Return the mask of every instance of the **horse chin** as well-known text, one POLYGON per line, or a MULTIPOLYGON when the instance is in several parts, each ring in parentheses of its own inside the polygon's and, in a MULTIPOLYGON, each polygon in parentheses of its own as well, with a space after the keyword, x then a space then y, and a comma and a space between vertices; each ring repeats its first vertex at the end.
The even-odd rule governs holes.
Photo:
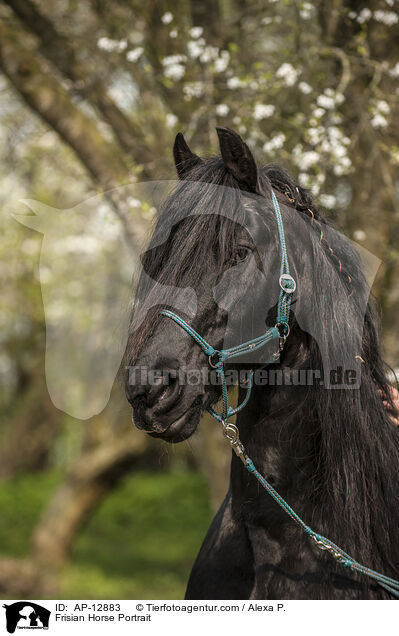
POLYGON ((171 443, 179 443, 189 438, 197 429, 200 419, 202 411, 201 404, 202 400, 195 400, 194 402, 186 411, 170 424, 166 430, 160 433, 154 432, 148 433, 153 437, 159 438, 171 443))

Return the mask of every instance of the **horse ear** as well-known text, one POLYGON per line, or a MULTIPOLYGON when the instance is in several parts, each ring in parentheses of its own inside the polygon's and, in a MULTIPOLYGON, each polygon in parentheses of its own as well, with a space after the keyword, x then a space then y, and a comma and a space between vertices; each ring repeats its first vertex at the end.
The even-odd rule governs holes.
POLYGON ((223 161, 226 167, 230 172, 238 181, 241 185, 251 192, 257 192, 258 177, 258 173, 256 164, 251 152, 248 147, 239 135, 234 131, 230 129, 221 127, 216 128, 218 135, 221 153, 223 161))
POLYGON ((184 138, 183 134, 179 132, 176 137, 173 148, 173 152, 175 164, 179 179, 184 179, 187 175, 194 167, 202 164, 203 163, 202 159, 195 154, 191 152, 184 138))

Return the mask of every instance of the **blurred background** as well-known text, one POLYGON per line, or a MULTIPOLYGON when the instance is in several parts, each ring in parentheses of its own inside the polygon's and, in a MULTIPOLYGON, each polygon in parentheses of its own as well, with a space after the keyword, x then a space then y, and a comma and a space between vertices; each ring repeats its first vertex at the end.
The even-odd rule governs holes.
MULTIPOLYGON (((190 568, 212 517, 227 488, 229 454, 216 425, 205 418, 198 433, 189 442, 173 447, 149 438, 132 427, 131 416, 118 381, 103 412, 83 422, 56 409, 48 395, 44 370, 45 324, 39 274, 42 235, 18 224, 9 215, 24 212, 20 198, 36 199, 55 208, 70 208, 87 198, 128 182, 175 178, 171 149, 175 134, 181 130, 196 153, 211 154, 217 147, 215 124, 234 128, 244 137, 260 163, 279 162, 312 191, 320 208, 345 234, 382 260, 373 289, 381 317, 385 358, 394 368, 399 366, 399 18, 397 0, 322 0, 316 1, 278 0, 0 0, 0 253, 1 257, 0 338, 0 596, 14 598, 182 598, 190 568)), ((132 251, 151 230, 151 210, 140 209, 122 196, 111 196, 107 202, 123 226, 132 251)))

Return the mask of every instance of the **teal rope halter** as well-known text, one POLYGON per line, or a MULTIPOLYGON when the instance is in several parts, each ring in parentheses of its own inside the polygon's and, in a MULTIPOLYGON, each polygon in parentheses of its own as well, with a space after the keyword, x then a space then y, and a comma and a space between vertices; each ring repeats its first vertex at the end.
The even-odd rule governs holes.
MULTIPOLYGON (((217 413, 213 408, 207 409, 216 419, 224 424, 229 417, 237 413, 245 407, 248 402, 252 388, 253 371, 249 373, 247 393, 244 400, 237 408, 233 409, 228 404, 227 386, 224 370, 224 365, 228 360, 256 350, 263 347, 272 340, 279 339, 279 351, 273 355, 273 362, 277 360, 290 331, 289 318, 292 295, 296 288, 296 282, 290 274, 282 216, 278 201, 272 190, 272 197, 278 228, 281 252, 280 275, 279 279, 280 291, 277 308, 276 324, 264 334, 234 347, 228 349, 216 350, 185 321, 180 316, 169 310, 162 310, 161 314, 173 320, 194 339, 208 357, 210 366, 215 369, 221 379, 223 403, 223 413, 217 413)), ((227 424, 231 427, 235 425, 227 424)))
POLYGON ((175 313, 169 310, 161 310, 161 314, 171 319, 191 336, 203 350, 208 359, 210 365, 220 377, 222 389, 222 413, 217 413, 212 407, 208 408, 209 413, 222 424, 224 433, 236 454, 241 460, 246 468, 278 504, 303 531, 312 538, 318 548, 326 551, 338 561, 342 566, 363 574, 374 580, 399 600, 399 581, 381 574, 360 564, 329 539, 313 531, 295 512, 271 485, 257 470, 253 462, 246 453, 243 445, 239 437, 239 430, 235 424, 227 422, 228 418, 236 414, 246 406, 250 398, 253 382, 253 370, 249 373, 246 396, 240 405, 233 409, 228 403, 228 392, 224 367, 228 360, 259 349, 272 340, 279 340, 279 351, 273 354, 273 359, 269 362, 275 362, 278 358, 290 331, 289 322, 292 295, 296 288, 296 283, 290 273, 289 268, 283 222, 278 201, 272 190, 272 198, 278 229, 281 251, 280 274, 279 279, 280 291, 277 308, 276 324, 264 334, 234 347, 227 349, 217 350, 184 320, 175 313))

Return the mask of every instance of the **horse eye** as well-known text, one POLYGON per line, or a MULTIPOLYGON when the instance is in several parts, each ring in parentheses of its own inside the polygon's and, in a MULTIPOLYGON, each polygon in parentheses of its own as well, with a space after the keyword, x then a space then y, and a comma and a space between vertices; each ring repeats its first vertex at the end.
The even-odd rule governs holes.
POLYGON ((235 264, 241 263, 248 259, 252 252, 251 252, 250 248, 242 246, 238 246, 234 252, 231 261, 235 264))

